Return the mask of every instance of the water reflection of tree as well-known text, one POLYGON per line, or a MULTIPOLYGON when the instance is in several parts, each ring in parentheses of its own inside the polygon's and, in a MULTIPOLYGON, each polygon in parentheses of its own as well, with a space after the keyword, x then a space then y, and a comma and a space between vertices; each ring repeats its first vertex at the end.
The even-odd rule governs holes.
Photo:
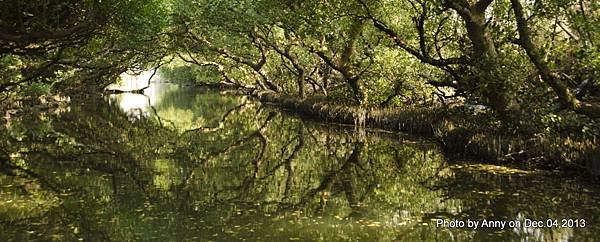
MULTIPOLYGON (((557 174, 541 174, 490 166, 475 167, 478 169, 449 168, 452 175, 439 179, 435 183, 435 187, 445 193, 445 203, 453 204, 452 209, 437 211, 426 216, 430 218, 441 218, 449 220, 496 220, 505 221, 530 219, 546 223, 547 219, 557 219, 561 226, 561 219, 585 219, 588 225, 597 224, 599 219, 596 215, 599 203, 598 202, 599 195, 592 192, 595 186, 578 179, 561 177, 557 174)), ((585 228, 521 228, 504 230, 488 228, 481 228, 477 230, 445 230, 449 233, 468 235, 470 239, 476 240, 489 239, 490 234, 494 234, 497 240, 560 241, 579 241, 592 237, 599 232, 597 227, 593 226, 585 228)))
MULTIPOLYGON (((207 162, 198 177, 206 177, 202 183, 216 181, 206 192, 210 194, 201 204, 224 204, 236 202, 240 204, 253 205, 258 201, 267 212, 282 214, 301 209, 311 214, 326 214, 327 200, 335 200, 333 207, 344 206, 352 210, 343 217, 360 218, 365 214, 381 209, 381 205, 364 203, 370 203, 368 199, 373 197, 373 191, 380 185, 389 185, 388 181, 382 180, 381 173, 389 173, 389 170, 378 170, 376 162, 383 162, 397 171, 404 169, 401 165, 413 165, 406 162, 398 161, 394 159, 412 159, 420 153, 407 152, 408 157, 399 157, 397 150, 378 150, 377 144, 365 158, 360 158, 367 144, 342 135, 332 135, 328 132, 319 131, 298 122, 283 122, 283 116, 269 123, 270 127, 266 130, 262 124, 258 138, 243 147, 239 142, 234 142, 237 152, 251 152, 243 162, 235 165, 247 169, 224 180, 211 174, 219 174, 218 166, 210 166, 221 162, 207 162), (387 151, 394 154, 382 160, 376 160, 387 151), (327 145, 322 145, 322 140, 331 142, 327 145), (235 181, 231 183, 221 181, 235 181)), ((211 157, 207 160, 229 161, 236 160, 235 154, 227 154, 226 157, 211 157)), ((385 212, 393 211, 394 204, 389 207, 385 212)), ((187 188, 194 190, 193 184, 188 184, 187 188)), ((414 182, 411 186, 420 186, 414 182)), ((242 139, 247 142, 252 139, 242 139)))
MULTIPOLYGON (((111 231, 100 225, 109 219, 95 214, 110 201, 100 201, 97 196, 108 196, 116 198, 132 191, 144 196, 149 196, 147 179, 153 175, 149 170, 144 168, 134 150, 147 151, 136 145, 130 146, 133 142, 126 134, 147 135, 151 126, 153 133, 161 133, 151 121, 143 121, 133 124, 118 108, 105 105, 87 105, 63 114, 58 120, 37 119, 33 117, 3 131, 4 141, 1 146, 4 153, 16 158, 6 158, 2 170, 6 179, 23 180, 22 184, 38 184, 37 188, 11 192, 26 198, 40 193, 47 198, 47 211, 39 211, 44 219, 38 216, 28 217, 26 213, 17 217, 6 217, 2 220, 15 228, 29 229, 45 228, 41 225, 31 226, 45 220, 49 230, 35 236, 47 236, 55 233, 63 236, 67 240, 76 240, 78 233, 86 234, 92 238, 109 240, 111 231)), ((112 200, 112 204, 119 205, 118 200, 112 200)))
POLYGON ((240 108, 244 107, 243 103, 238 103, 238 98, 223 96, 219 94, 205 90, 171 87, 160 93, 157 97, 157 101, 154 106, 157 116, 169 121, 177 124, 178 128, 185 130, 194 129, 205 127, 214 126, 219 124, 218 116, 209 114, 226 114, 228 110, 235 110, 237 105, 243 105, 240 108))
MULTIPOLYGON (((152 118, 142 118, 133 122, 119 109, 102 102, 77 107, 56 117, 26 122, 3 131, 3 136, 24 138, 19 142, 2 142, 2 150, 7 164, 19 165, 36 176, 9 168, 1 170, 18 174, 29 182, 54 184, 55 189, 45 185, 33 192, 42 192, 56 198, 35 217, 2 216, 0 220, 14 224, 12 231, 33 229, 26 224, 45 219, 56 219, 53 223, 39 224, 38 229, 51 228, 54 234, 68 235, 65 239, 81 236, 105 240, 128 240, 172 237, 184 239, 193 234, 213 234, 218 232, 208 227, 228 227, 245 219, 237 216, 235 210, 256 211, 252 227, 266 234, 277 225, 269 220, 260 219, 259 215, 286 216, 300 210, 305 217, 318 216, 347 218, 353 220, 386 221, 397 215, 399 210, 432 209, 440 192, 431 192, 419 183, 432 175, 440 163, 439 153, 432 151, 430 146, 411 143, 401 144, 374 136, 364 140, 357 138, 351 130, 326 128, 273 112, 267 107, 250 103, 242 99, 228 99, 225 105, 215 105, 216 100, 204 109, 195 111, 199 117, 209 121, 205 128, 183 132, 162 126, 152 118), (195 218, 206 218, 212 225, 200 223, 195 218), (28 220, 18 225, 11 222, 19 219, 28 220), (174 226, 172 221, 183 221, 174 226), (77 227, 79 232, 75 233, 72 227, 77 227)), ((380 236, 395 237, 394 224, 387 229, 346 227, 344 231, 374 238, 380 236)), ((15 238, 8 234, 0 237, 15 238)))

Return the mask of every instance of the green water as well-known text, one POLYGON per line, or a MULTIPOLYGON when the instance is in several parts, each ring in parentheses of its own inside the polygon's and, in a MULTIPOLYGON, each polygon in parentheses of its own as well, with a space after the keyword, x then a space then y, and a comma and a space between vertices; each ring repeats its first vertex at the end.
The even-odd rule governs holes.
POLYGON ((123 94, 104 99, 75 100, 67 107, 54 111, 4 120, 0 129, 0 241, 281 241, 594 241, 599 235, 600 189, 595 185, 549 172, 532 172, 485 165, 450 165, 434 143, 398 135, 303 121, 245 97, 233 96, 164 84, 155 84, 146 95, 123 94), (437 226, 437 219, 465 221, 497 220, 514 221, 557 219, 558 224, 552 228, 446 228, 437 226), (563 228, 562 219, 577 219, 577 223, 563 228))

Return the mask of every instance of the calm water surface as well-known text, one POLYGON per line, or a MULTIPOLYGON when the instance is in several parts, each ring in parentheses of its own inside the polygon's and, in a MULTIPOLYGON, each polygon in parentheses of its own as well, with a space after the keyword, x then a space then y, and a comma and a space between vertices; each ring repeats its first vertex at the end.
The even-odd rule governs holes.
POLYGON ((465 165, 449 164, 435 143, 402 136, 313 123, 290 116, 245 97, 233 96, 164 84, 154 84, 145 95, 123 94, 104 99, 74 101, 69 107, 58 111, 3 121, 0 133, 0 241, 245 241, 569 241, 595 241, 600 235, 600 190, 587 182, 563 178, 551 173, 525 171, 487 165, 465 165), (446 228, 437 226, 438 219, 449 221, 480 221, 484 219, 501 221, 558 220, 556 228, 446 228), (562 219, 585 220, 585 228, 562 227, 562 219))

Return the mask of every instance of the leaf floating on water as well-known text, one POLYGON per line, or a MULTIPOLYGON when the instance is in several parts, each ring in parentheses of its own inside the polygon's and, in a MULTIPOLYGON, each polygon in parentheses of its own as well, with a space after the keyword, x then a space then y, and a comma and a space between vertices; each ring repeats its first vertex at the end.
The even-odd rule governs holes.
POLYGON ((368 223, 367 227, 380 227, 380 225, 381 227, 380 222, 373 222, 369 224, 368 223))

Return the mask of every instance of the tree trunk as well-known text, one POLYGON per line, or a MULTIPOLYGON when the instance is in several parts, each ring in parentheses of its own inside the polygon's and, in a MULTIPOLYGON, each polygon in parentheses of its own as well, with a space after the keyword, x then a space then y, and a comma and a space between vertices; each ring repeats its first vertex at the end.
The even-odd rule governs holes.
POLYGON ((531 34, 523 10, 523 8, 519 0, 511 0, 511 4, 515 14, 519 36, 519 43, 527 54, 530 60, 537 69, 543 81, 551 87, 558 97, 558 99, 562 105, 576 112, 592 118, 600 118, 600 105, 596 103, 589 103, 578 100, 565 83, 561 81, 557 75, 551 71, 547 62, 543 59, 537 46, 535 46, 531 39, 531 34))
MULTIPOLYGON (((352 73, 351 68, 351 64, 352 56, 354 55, 356 43, 360 37, 366 23, 365 19, 356 18, 349 31, 348 41, 347 42, 341 57, 339 63, 340 68, 346 70, 347 73, 352 73)), ((349 75, 345 77, 346 81, 350 87, 353 93, 355 101, 359 104, 362 104, 364 96, 360 88, 359 77, 349 75)))
POLYGON ((476 81, 484 83, 485 88, 481 89, 481 93, 487 100, 492 109, 499 115, 501 119, 514 119, 520 112, 520 108, 514 97, 510 95, 510 90, 507 90, 505 81, 497 79, 502 77, 496 76, 495 72, 496 68, 501 68, 496 64, 499 58, 496 50, 494 42, 486 30, 486 21, 485 12, 493 0, 481 0, 474 4, 470 4, 464 0, 446 0, 447 7, 454 9, 461 17, 465 23, 468 37, 473 46, 470 56, 479 75, 475 75, 476 81))

